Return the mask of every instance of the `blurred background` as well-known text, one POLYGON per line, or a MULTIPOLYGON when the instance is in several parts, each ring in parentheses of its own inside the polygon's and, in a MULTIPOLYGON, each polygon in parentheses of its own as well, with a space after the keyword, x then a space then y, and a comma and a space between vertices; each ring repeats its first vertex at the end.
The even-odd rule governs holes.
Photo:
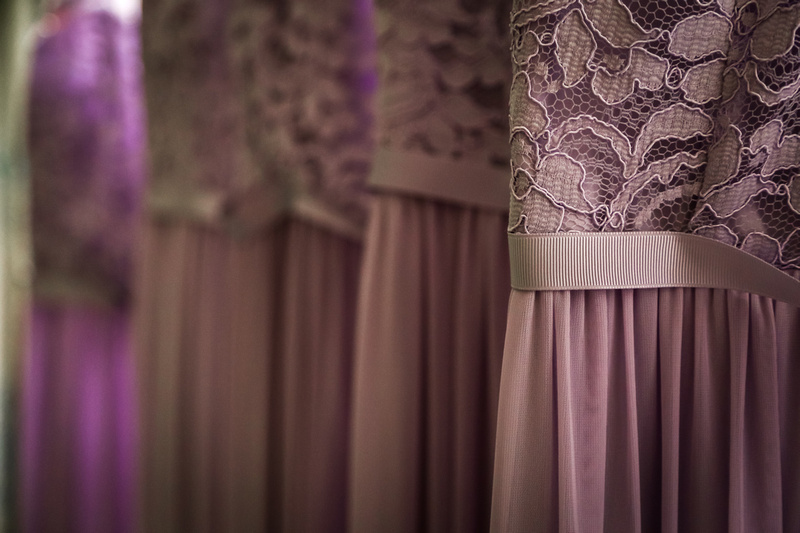
POLYGON ((70 0, 55 2, 3 2, 2 94, 2 234, 3 438, 3 530, 8 531, 132 531, 136 506, 136 387, 130 328, 130 297, 136 226, 145 174, 145 140, 140 44, 140 6, 136 0, 70 0))

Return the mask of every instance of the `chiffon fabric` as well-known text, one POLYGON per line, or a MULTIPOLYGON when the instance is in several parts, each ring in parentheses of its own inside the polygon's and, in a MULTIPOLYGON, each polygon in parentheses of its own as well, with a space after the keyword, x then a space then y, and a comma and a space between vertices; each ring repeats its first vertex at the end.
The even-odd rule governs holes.
POLYGON ((800 527, 798 441, 797 391, 800 311, 792 305, 734 290, 691 288, 570 291, 512 291, 500 397, 497 452, 491 531, 654 531, 673 532, 796 531, 800 527))
POLYGON ((140 333, 140 377, 142 385, 142 467, 143 531, 343 531, 345 526, 346 466, 354 309, 360 246, 303 222, 289 220, 253 238, 241 240, 181 223, 153 224, 147 232, 138 323, 140 333))
POLYGON ((359 300, 353 406, 353 432, 350 459, 350 532, 486 531, 489 524, 492 466, 499 380, 509 283, 504 215, 495 211, 453 205, 407 196, 383 193, 375 195, 367 237, 359 300))
POLYGON ((154 1, 144 3, 143 37, 152 169, 148 212, 138 286, 137 339, 142 399, 142 532, 221 531, 341 532, 346 528, 347 468, 355 307, 365 211, 363 182, 369 169, 371 122, 368 106, 372 82, 364 1, 154 1))
POLYGON ((21 530, 35 532, 131 532, 135 530, 136 516, 137 433, 138 429, 134 362, 131 350, 130 315, 127 311, 77 302, 48 302, 39 300, 32 311, 22 385, 19 484, 22 507, 21 530))

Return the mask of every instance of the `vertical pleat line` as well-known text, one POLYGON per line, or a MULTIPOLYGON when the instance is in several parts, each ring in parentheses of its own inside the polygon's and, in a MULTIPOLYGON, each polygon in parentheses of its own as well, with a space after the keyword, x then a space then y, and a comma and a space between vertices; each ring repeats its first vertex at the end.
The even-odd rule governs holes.
POLYGON ((280 531, 303 531, 303 516, 302 501, 305 464, 311 460, 308 444, 302 437, 304 432, 311 423, 309 406, 313 404, 315 395, 313 362, 309 356, 320 341, 319 319, 316 309, 309 309, 307 313, 303 313, 303 303, 312 294, 317 308, 326 304, 321 292, 311 292, 317 290, 318 279, 311 279, 309 262, 319 259, 314 252, 319 252, 315 242, 296 223, 290 222, 286 228, 288 232, 287 245, 285 250, 282 293, 280 299, 283 318, 283 343, 279 351, 273 356, 281 358, 282 371, 280 375, 282 391, 278 399, 282 423, 279 427, 282 453, 280 468, 281 489, 279 495, 282 515, 274 528, 280 531), (302 320, 305 333, 297 325, 297 320, 302 320), (291 245, 302 241, 303 246, 291 245))
POLYGON ((553 292, 528 292, 512 291, 509 303, 509 319, 505 343, 498 409, 498 436, 495 458, 491 533, 551 533, 559 529, 560 457, 558 414, 561 408, 557 401, 557 363, 554 342, 555 297, 553 292))
POLYGON ((680 433, 681 429, 680 414, 681 359, 683 324, 683 313, 675 313, 676 309, 683 309, 683 291, 664 290, 660 292, 658 312, 659 320, 658 336, 661 384, 662 434, 663 441, 661 471, 662 469, 661 526, 662 533, 678 533, 680 453, 680 433))
POLYGON ((408 243, 395 235, 421 234, 420 220, 405 203, 384 202, 380 197, 374 199, 367 233, 362 277, 359 290, 355 371, 354 380, 353 442, 350 453, 351 467, 350 481, 349 528, 356 533, 413 531, 419 529, 421 475, 420 464, 424 440, 421 414, 423 403, 422 317, 423 303, 418 282, 423 273, 420 243, 408 243))
MULTIPOLYGON (((454 501, 455 454, 457 445, 455 441, 455 417, 456 367, 463 363, 456 359, 454 340, 456 336, 456 326, 451 306, 457 296, 456 288, 461 274, 459 265, 451 265, 447 259, 457 252, 459 241, 452 238, 460 229, 451 217, 440 217, 437 208, 429 203, 416 205, 422 212, 424 242, 422 275, 423 299, 422 323, 424 344, 422 349, 425 373, 423 387, 424 393, 420 416, 424 421, 425 438, 422 451, 424 484, 422 488, 421 517, 424 531, 451 531, 454 526, 452 522, 454 501), (442 261, 446 261, 447 268, 442 268, 442 261)), ((466 354, 458 353, 459 358, 466 354)))
POLYGON ((195 294, 191 278, 184 273, 194 253, 194 237, 185 226, 151 226, 157 257, 163 257, 162 270, 157 270, 148 291, 164 297, 157 297, 158 304, 149 309, 154 309, 151 327, 146 330, 152 337, 152 349, 141 353, 153 362, 153 372, 148 378, 154 389, 152 394, 144 393, 147 404, 147 422, 153 422, 153 435, 144 445, 149 449, 148 456, 154 463, 146 467, 146 477, 143 492, 148 501, 147 507, 153 511, 145 514, 151 520, 143 525, 144 531, 170 532, 179 530, 181 471, 181 397, 185 388, 181 357, 184 343, 182 308, 185 304, 186 295, 195 294))
POLYGON ((557 381, 556 388, 558 448, 559 452, 558 463, 559 533, 576 533, 579 526, 579 504, 577 490, 577 466, 575 460, 577 452, 574 432, 575 416, 572 394, 571 350, 570 337, 571 330, 575 325, 571 323, 572 313, 570 307, 573 303, 569 292, 560 292, 555 295, 556 308, 563 308, 565 312, 555 313, 553 339, 557 381))
POLYGON ((747 352, 750 341, 749 307, 748 296, 742 292, 731 295, 728 300, 728 312, 730 319, 730 324, 734 326, 729 328, 730 343, 731 381, 730 415, 731 419, 730 450, 730 478, 728 512, 729 533, 743 533, 745 525, 744 511, 745 507, 745 404, 747 373, 747 352))
POLYGON ((485 478, 479 468, 486 463, 480 460, 479 455, 484 448, 480 441, 485 432, 484 422, 485 412, 482 408, 485 403, 485 363, 488 358, 480 313, 483 287, 481 281, 484 274, 480 261, 476 261, 480 250, 474 249, 476 237, 480 237, 476 217, 470 210, 459 215, 460 222, 456 253, 455 297, 453 301, 453 351, 456 356, 454 361, 453 402, 453 427, 454 460, 452 484, 454 495, 451 512, 455 521, 452 526, 453 531, 468 533, 486 530, 488 516, 483 515, 483 504, 479 496, 480 486, 491 481, 485 478))
POLYGON ((605 531, 628 531, 637 533, 641 531, 641 509, 639 463, 639 443, 636 404, 636 358, 634 332, 632 328, 634 323, 634 312, 633 291, 625 290, 609 296, 608 327, 612 340, 610 347, 608 398, 607 465, 605 484, 605 531))
POLYGON ((231 329, 228 352, 235 357, 231 364, 231 387, 227 400, 231 423, 229 446, 226 451, 229 468, 226 481, 228 487, 226 508, 228 514, 225 521, 226 531, 260 531, 265 529, 266 510, 266 459, 268 451, 267 426, 273 422, 269 416, 267 396, 269 383, 268 362, 274 355, 267 342, 274 336, 271 308, 274 297, 273 285, 277 278, 274 257, 278 251, 274 235, 270 232, 264 239, 251 240, 235 247, 229 259, 230 293, 233 304, 229 310, 231 329))
POLYGON ((661 419, 661 386, 659 376, 658 336, 659 326, 659 289, 644 289, 630 292, 632 303, 629 317, 624 320, 633 334, 634 346, 633 351, 635 374, 635 401, 637 433, 636 466, 638 470, 638 513, 640 517, 642 532, 657 531, 661 529, 661 509, 662 479, 661 468, 662 446, 661 419))
POLYGON ((778 302, 775 304, 777 343, 777 369, 779 408, 781 482, 783 499, 782 520, 784 531, 800 531, 800 505, 796 505, 800 498, 800 456, 797 452, 800 447, 800 419, 797 408, 800 403, 800 387, 796 386, 800 378, 800 333, 800 308, 778 302))
POLYGON ((742 531, 784 531, 782 516, 783 495, 781 473, 780 432, 777 362, 777 347, 774 303, 766 297, 751 296, 749 310, 751 332, 747 349, 747 374, 745 386, 743 471, 744 475, 743 520, 742 531))

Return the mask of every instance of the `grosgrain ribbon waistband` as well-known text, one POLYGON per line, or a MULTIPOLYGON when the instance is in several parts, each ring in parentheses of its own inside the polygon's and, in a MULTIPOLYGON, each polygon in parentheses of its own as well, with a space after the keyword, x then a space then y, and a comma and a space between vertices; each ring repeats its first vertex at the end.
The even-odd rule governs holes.
POLYGON ((491 165, 487 162, 467 158, 456 160, 446 157, 435 157, 415 152, 398 151, 379 149, 375 156, 369 182, 372 188, 391 191, 469 206, 507 212, 509 203, 509 170, 491 165))
POLYGON ((519 290, 561 290, 674 287, 700 287, 742 290, 800 306, 800 281, 758 258, 729 245, 696 235, 670 232, 624 232, 620 233, 576 233, 525 235, 509 235, 512 288, 519 290))

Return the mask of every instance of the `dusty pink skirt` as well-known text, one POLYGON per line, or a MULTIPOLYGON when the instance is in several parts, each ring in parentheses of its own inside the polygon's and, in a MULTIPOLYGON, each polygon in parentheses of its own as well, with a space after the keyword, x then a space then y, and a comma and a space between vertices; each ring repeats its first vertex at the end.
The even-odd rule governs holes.
POLYGON ((338 532, 345 529, 346 507, 347 440, 349 431, 352 343, 361 245, 299 221, 288 221, 252 238, 241 240, 181 223, 152 225, 147 236, 137 317, 142 405, 142 531, 233 532, 239 531, 338 532))
POLYGON ((499 532, 701 532, 800 531, 800 310, 787 304, 733 290, 688 288, 512 292, 501 383, 491 531, 499 532))
POLYGON ((487 531, 489 520, 497 399, 509 287, 509 272, 504 213, 470 208, 394 194, 376 195, 366 242, 358 313, 350 487, 350 531, 359 533, 487 531))

